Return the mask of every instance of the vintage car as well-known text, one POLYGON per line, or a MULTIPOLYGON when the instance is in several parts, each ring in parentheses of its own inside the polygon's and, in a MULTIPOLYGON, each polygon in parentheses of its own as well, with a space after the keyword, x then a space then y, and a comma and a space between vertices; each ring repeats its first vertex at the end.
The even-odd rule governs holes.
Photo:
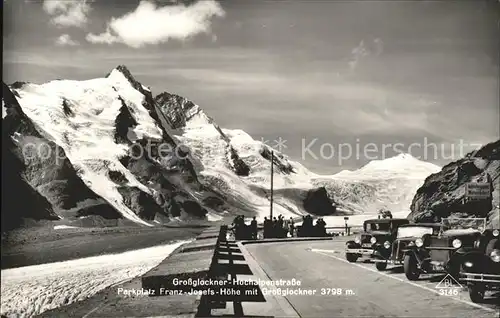
POLYGON ((414 280, 418 279, 421 273, 434 273, 445 272, 451 275, 457 280, 459 277, 460 268, 462 256, 467 253, 469 249, 473 248, 475 243, 485 230, 486 223, 486 219, 480 218, 443 218, 441 222, 440 228, 437 234, 425 234, 421 239, 415 240, 415 245, 419 248, 407 251, 404 261, 404 270, 406 277, 410 280, 414 280))
POLYGON ((384 270, 387 266, 387 261, 391 254, 391 249, 392 243, 396 237, 397 230, 399 226, 409 223, 409 220, 405 219, 381 218, 383 219, 374 219, 366 220, 363 225, 363 232, 353 240, 346 242, 346 259, 350 262, 356 262, 360 258, 368 259, 376 263, 377 270, 384 270))
POLYGON ((428 258, 428 252, 422 249, 422 245, 420 245, 422 238, 428 235, 437 235, 441 226, 441 223, 412 223, 403 225, 398 228, 396 238, 392 244, 391 253, 388 263, 396 265, 404 265, 405 255, 412 253, 418 254, 421 259, 427 253, 428 258))
POLYGON ((466 283, 468 287, 470 298, 472 302, 482 302, 485 296, 485 292, 489 290, 494 291, 500 290, 500 229, 487 229, 474 243, 474 247, 463 256, 461 262, 460 277, 460 281, 466 283))

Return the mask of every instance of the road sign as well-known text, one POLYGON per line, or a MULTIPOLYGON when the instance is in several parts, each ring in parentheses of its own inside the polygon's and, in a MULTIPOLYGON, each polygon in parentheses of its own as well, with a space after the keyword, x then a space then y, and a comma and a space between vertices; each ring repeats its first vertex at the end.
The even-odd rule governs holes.
POLYGON ((347 220, 345 221, 349 220, 349 217, 344 217, 344 220, 347 220))
POLYGON ((436 286, 435 288, 439 290, 439 294, 443 296, 459 296, 460 290, 464 288, 463 287, 454 277, 449 274, 447 274, 436 286))
POLYGON ((491 198, 491 185, 490 183, 472 182, 467 184, 466 183, 466 187, 465 196, 469 199, 474 200, 478 200, 487 199, 491 198))

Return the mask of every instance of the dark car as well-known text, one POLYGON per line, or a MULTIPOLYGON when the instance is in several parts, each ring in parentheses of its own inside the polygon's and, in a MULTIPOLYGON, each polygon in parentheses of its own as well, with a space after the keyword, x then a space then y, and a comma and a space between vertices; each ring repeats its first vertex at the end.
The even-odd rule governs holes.
POLYGON ((370 259, 372 261, 376 262, 376 266, 378 270, 384 270, 387 266, 387 262, 391 254, 391 247, 393 242, 396 237, 397 230, 399 226, 410 223, 408 219, 404 219, 381 218, 383 219, 374 219, 366 220, 363 225, 363 232, 354 240, 346 241, 346 259, 350 262, 356 262, 360 258, 370 259))
POLYGON ((398 229, 396 237, 392 245, 391 254, 390 258, 388 262, 396 265, 404 265, 405 256, 411 253, 418 255, 420 259, 428 257, 428 251, 422 248, 423 238, 428 235, 438 235, 441 225, 440 223, 413 223, 409 224, 401 225, 398 229))
POLYGON ((419 240, 415 241, 416 246, 420 248, 410 250, 406 253, 404 261, 404 269, 406 277, 410 280, 417 280, 421 273, 436 273, 445 272, 450 274, 456 279, 458 279, 462 257, 472 248, 477 240, 485 230, 486 219, 478 218, 443 218, 438 233, 426 234, 419 240))
POLYGON ((496 291, 500 290, 500 229, 489 229, 484 232, 475 243, 472 249, 467 252, 462 258, 461 262, 460 277, 460 281, 467 283, 468 288, 471 301, 475 302, 479 302, 483 301, 486 290, 496 291))

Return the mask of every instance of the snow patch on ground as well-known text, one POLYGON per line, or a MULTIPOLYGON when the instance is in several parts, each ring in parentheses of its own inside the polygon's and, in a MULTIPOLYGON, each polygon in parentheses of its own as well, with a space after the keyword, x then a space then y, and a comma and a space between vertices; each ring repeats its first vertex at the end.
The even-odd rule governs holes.
POLYGON ((188 241, 170 244, 116 254, 111 254, 61 262, 44 264, 4 270, 1 271, 1 314, 10 317, 30 317, 55 308, 85 299, 112 285, 129 280, 145 273, 157 265, 177 248, 188 241))
POLYGON ((208 212, 207 217, 208 221, 215 222, 215 221, 219 221, 223 219, 224 218, 220 216, 217 214, 208 212))
POLYGON ((55 225, 53 229, 55 230, 66 229, 74 229, 79 227, 64 225, 55 225))

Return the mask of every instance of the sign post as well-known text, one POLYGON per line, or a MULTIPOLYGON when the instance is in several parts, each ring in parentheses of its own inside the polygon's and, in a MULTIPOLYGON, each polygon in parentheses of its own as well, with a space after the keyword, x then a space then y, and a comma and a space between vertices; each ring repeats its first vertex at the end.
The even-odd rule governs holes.
POLYGON ((271 151, 271 180, 270 178, 271 186, 270 203, 270 221, 274 220, 273 219, 273 173, 274 157, 274 153, 275 152, 271 151))
POLYGON ((471 182, 466 184, 465 195, 465 196, 467 200, 483 200, 490 199, 491 197, 491 185, 490 183, 480 182, 471 182))

